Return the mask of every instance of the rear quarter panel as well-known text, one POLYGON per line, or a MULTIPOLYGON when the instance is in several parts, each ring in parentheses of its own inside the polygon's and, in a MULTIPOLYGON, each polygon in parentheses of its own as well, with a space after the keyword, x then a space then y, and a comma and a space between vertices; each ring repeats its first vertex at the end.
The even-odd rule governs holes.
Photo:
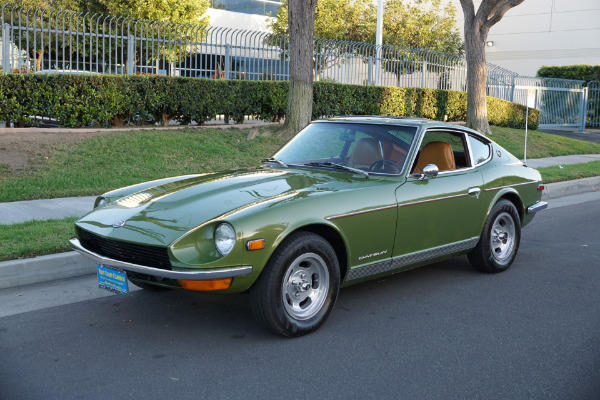
MULTIPOLYGON (((541 175, 537 170, 525 166, 522 162, 498 145, 494 143, 492 160, 480 167, 480 171, 482 175, 484 183, 482 193, 484 204, 487 209, 486 216, 488 215, 495 204, 502 198, 506 198, 512 201, 515 205, 521 217, 521 225, 526 226, 533 218, 533 214, 526 214, 526 208, 541 200, 542 192, 537 189, 542 180, 541 175)), ((480 225, 482 230, 485 222, 485 218, 480 225)))

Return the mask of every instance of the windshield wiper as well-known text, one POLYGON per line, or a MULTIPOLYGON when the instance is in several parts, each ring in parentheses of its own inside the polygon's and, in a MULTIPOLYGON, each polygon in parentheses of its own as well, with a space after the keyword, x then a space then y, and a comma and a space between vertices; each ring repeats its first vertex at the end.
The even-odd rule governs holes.
POLYGON ((274 162, 286 168, 288 167, 288 165, 282 161, 278 159, 271 157, 272 158, 263 159, 262 161, 263 163, 268 162, 274 162))
POLYGON ((303 165, 319 167, 324 167, 340 169, 355 173, 364 175, 367 179, 369 177, 369 173, 363 170, 346 166, 345 165, 329 162, 310 162, 303 165))

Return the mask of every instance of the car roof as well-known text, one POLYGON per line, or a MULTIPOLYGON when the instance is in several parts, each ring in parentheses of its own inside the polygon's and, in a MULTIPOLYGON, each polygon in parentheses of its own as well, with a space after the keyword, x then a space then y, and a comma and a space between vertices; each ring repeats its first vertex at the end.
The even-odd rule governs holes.
POLYGON ((409 117, 385 116, 340 116, 314 121, 321 123, 333 122, 373 124, 406 126, 413 126, 421 128, 433 128, 437 127, 442 128, 458 129, 484 137, 485 135, 466 127, 460 125, 431 120, 425 118, 409 117))

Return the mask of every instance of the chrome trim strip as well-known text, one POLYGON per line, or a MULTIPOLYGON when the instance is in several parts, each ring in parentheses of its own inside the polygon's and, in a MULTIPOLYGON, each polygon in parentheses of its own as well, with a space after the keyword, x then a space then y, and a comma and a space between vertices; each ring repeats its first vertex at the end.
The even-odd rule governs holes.
POLYGON ((438 201, 450 199, 455 198, 465 197, 468 195, 466 194, 460 194, 456 195, 448 196, 438 198, 425 200, 406 203, 398 204, 398 207, 408 206, 412 205, 421 204, 438 201))
POLYGON ((532 214, 538 212, 547 208, 548 207, 548 203, 543 201, 538 201, 538 202, 527 208, 527 214, 532 214))
POLYGON ((381 273, 388 272, 408 265, 467 250, 474 248, 479 241, 479 237, 474 237, 469 239, 425 250, 404 255, 389 260, 351 269, 348 273, 346 281, 350 281, 381 273))
POLYGON ((532 184, 539 184, 539 182, 537 181, 531 181, 533 182, 528 182, 510 185, 503 186, 491 188, 488 188, 484 189, 486 192, 491 191, 514 187, 519 186, 527 185, 532 184))
POLYGON ((77 238, 71 238, 70 243, 71 247, 76 251, 87 257, 92 259, 97 262, 104 265, 117 267, 123 270, 138 273, 165 278, 183 280, 203 280, 214 279, 231 278, 250 274, 252 271, 252 266, 245 265, 237 267, 232 267, 217 269, 210 269, 198 271, 176 271, 164 270, 121 261, 105 257, 89 250, 85 249, 77 238))
POLYGON ((345 214, 328 217, 327 216, 326 220, 332 220, 341 218, 345 217, 358 215, 379 211, 395 208, 398 206, 396 205, 391 205, 393 206, 388 206, 376 208, 368 210, 356 212, 345 214))

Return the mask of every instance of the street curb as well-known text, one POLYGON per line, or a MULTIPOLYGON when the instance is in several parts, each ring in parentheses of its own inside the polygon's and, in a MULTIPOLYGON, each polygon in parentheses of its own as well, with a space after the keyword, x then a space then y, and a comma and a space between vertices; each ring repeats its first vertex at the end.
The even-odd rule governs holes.
POLYGON ((589 192, 594 192, 600 190, 600 177, 591 177, 589 178, 585 178, 574 180, 546 184, 542 194, 542 199, 550 199, 589 192))
MULTIPOLYGON (((22 286, 87 275, 95 273, 96 269, 94 262, 76 252, 71 252, 48 255, 31 258, 0 262, 0 290, 15 287, 22 286)), ((555 199, 560 197, 596 191, 600 190, 600 176, 569 181, 546 184, 541 199, 555 199)))
POLYGON ((70 252, 41 256, 33 258, 13 260, 0 262, 0 290, 15 287, 51 281, 76 277, 95 273, 95 266, 93 261, 85 258, 77 252, 74 251, 70 252))

